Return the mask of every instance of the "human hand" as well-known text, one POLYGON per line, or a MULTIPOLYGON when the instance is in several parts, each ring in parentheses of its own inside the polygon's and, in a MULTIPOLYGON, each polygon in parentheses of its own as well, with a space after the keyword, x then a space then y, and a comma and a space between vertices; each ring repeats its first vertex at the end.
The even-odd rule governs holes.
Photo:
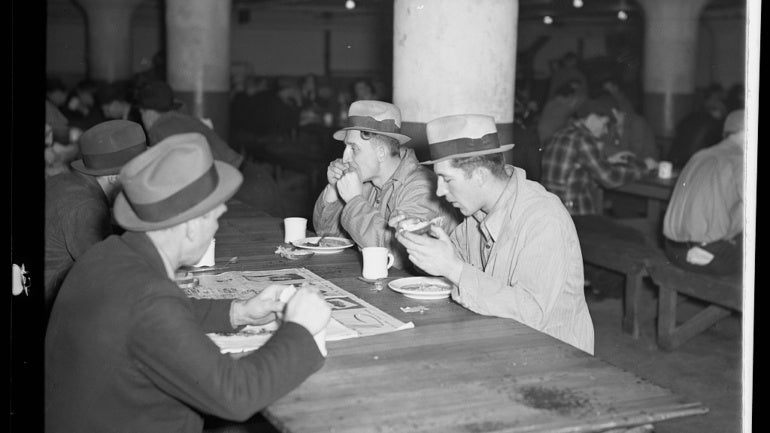
POLYGON ((275 320, 278 314, 283 310, 285 303, 280 300, 280 294, 287 289, 292 289, 292 286, 278 284, 274 284, 266 288, 256 295, 246 300, 237 300, 232 302, 231 319, 233 326, 264 324, 275 320))
POLYGON ((396 210, 391 216, 391 217, 388 221, 388 226, 395 229, 398 229, 399 223, 403 220, 407 218, 407 215, 404 214, 400 211, 396 210))
POLYGON ((331 316, 331 306, 326 302, 318 289, 312 286, 301 286, 289 300, 286 306, 284 314, 284 321, 297 323, 305 328, 313 335, 323 330, 326 326, 331 316))
POLYGON ((440 226, 431 226, 431 236, 425 236, 399 230, 396 234, 396 239, 406 248, 409 260, 416 266, 432 275, 437 275, 446 277, 456 284, 458 284, 463 262, 457 254, 449 237, 440 226))
POLYGON ((363 185, 357 171, 354 169, 349 169, 337 182, 336 186, 339 195, 346 203, 356 196, 363 194, 363 185))
POLYGON ((646 157, 644 160, 645 165, 648 171, 651 171, 657 169, 659 164, 657 161, 650 157, 646 157))
POLYGON ((611 164, 627 164, 631 159, 637 157, 634 153, 630 151, 621 151, 607 157, 607 161, 611 164))
POLYGON ((336 182, 340 179, 350 164, 346 163, 341 159, 334 159, 329 165, 327 169, 327 179, 330 186, 335 186, 336 182))

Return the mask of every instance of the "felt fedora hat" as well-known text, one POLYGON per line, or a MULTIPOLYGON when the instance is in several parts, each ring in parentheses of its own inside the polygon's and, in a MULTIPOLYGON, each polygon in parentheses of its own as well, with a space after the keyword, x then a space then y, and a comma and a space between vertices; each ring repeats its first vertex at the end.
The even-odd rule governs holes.
POLYGON ((421 164, 433 164, 450 159, 493 154, 507 151, 513 148, 514 144, 500 145, 496 125, 493 117, 485 115, 468 114, 441 117, 426 123, 426 132, 431 159, 421 164))
POLYGON ((79 138, 79 143, 81 158, 70 163, 72 168, 82 173, 94 176, 112 175, 118 174, 123 165, 147 149, 145 133, 141 126, 137 123, 126 120, 110 120, 98 124, 85 131, 79 138))
POLYGON ((344 141, 347 130, 355 130, 366 131, 395 138, 401 144, 408 142, 411 138, 400 133, 401 127, 401 113, 399 108, 392 104, 380 101, 368 100, 360 100, 352 103, 349 109, 348 116, 348 126, 337 131, 333 134, 333 138, 337 140, 344 141))
POLYGON ((244 179, 237 169, 226 163, 214 160, 209 145, 204 136, 198 133, 186 133, 169 136, 124 166, 120 173, 122 190, 116 198, 113 210, 115 219, 122 228, 131 231, 146 231, 164 229, 203 215, 227 200, 235 194, 244 179))
POLYGON ((163 81, 151 81, 140 87, 136 97, 136 104, 139 108, 148 109, 164 112, 179 108, 183 104, 175 98, 173 91, 169 85, 163 81))

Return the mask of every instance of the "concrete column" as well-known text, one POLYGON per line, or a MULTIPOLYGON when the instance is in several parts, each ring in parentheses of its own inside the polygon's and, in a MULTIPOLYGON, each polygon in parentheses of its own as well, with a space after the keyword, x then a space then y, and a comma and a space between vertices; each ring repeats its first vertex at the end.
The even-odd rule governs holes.
POLYGON ((143 0, 76 0, 86 12, 88 33, 88 61, 89 75, 92 79, 112 82, 130 78, 132 74, 131 20, 134 9, 143 0))
POLYGON ((167 68, 167 79, 179 99, 184 102, 191 114, 198 117, 212 119, 215 131, 227 141, 229 128, 230 44, 230 30, 231 0, 166 0, 167 68))
POLYGON ((438 117, 457 114, 483 114, 495 117, 501 142, 505 144, 512 142, 518 19, 518 0, 482 0, 476 1, 456 0, 427 1, 423 0, 394 0, 393 101, 402 111, 402 132, 413 138, 409 145, 415 148, 418 156, 423 161, 428 155, 425 124, 438 117))
POLYGON ((695 76, 699 15, 708 0, 639 0, 645 12, 645 47, 643 80, 644 90, 644 114, 659 137, 669 139, 674 136, 676 123, 691 111, 695 86, 695 76))

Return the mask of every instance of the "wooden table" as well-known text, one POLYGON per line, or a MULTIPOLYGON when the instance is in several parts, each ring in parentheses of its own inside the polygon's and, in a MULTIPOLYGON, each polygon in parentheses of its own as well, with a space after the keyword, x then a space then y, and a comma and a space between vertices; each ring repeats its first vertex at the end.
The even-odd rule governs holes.
POLYGON ((678 178, 677 176, 667 179, 662 179, 658 177, 656 171, 636 181, 625 184, 620 187, 611 189, 611 191, 623 193, 645 198, 647 199, 646 218, 652 225, 656 227, 675 186, 678 178))
MULTIPOLYGON (((614 367, 567 344, 512 320, 477 315, 450 300, 421 301, 410 299, 388 289, 373 291, 372 286, 357 279, 361 270, 361 256, 354 247, 333 255, 318 255, 294 261, 282 258, 273 252, 282 241, 281 221, 275 218, 250 216, 239 204, 229 204, 230 211, 221 218, 217 239, 217 262, 238 255, 239 261, 230 267, 234 270, 257 270, 305 267, 404 322, 412 321, 416 328, 381 335, 328 342, 329 355, 324 367, 287 395, 265 409, 262 413, 280 430, 286 432, 567 432, 602 431, 644 425, 669 419, 706 413, 708 409, 701 404, 678 396, 627 371, 614 367), (429 310, 421 314, 402 312, 399 307, 425 305, 429 310)), ((407 275, 400 270, 390 269, 390 279, 407 275)))

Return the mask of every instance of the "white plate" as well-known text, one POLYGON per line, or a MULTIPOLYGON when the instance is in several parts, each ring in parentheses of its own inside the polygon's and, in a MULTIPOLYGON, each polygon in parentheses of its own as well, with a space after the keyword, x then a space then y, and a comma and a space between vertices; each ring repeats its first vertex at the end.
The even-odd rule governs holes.
POLYGON ((452 285, 450 281, 442 277, 409 277, 393 280, 387 284, 393 290, 411 298, 425 300, 446 298, 450 296, 452 285), (419 289, 419 285, 429 285, 440 286, 442 290, 432 290, 428 291, 419 289))
POLYGON ((297 240, 291 242, 295 247, 305 249, 311 250, 318 254, 326 254, 337 253, 354 245, 352 241, 348 239, 339 237, 325 237, 322 243, 326 243, 327 241, 335 243, 335 246, 317 246, 319 247, 304 245, 309 242, 313 243, 317 242, 321 238, 317 236, 315 237, 309 237, 297 240))

